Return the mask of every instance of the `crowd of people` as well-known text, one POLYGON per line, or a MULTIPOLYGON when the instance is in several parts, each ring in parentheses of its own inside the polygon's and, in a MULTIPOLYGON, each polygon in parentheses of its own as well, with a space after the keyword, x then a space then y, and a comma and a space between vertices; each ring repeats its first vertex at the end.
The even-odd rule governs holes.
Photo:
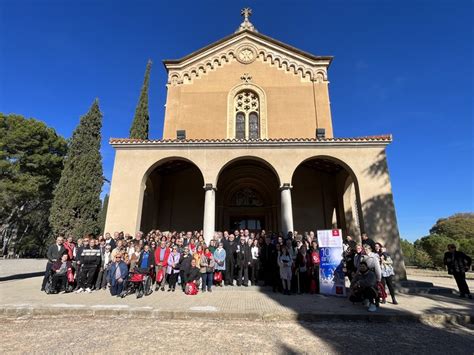
MULTIPOLYGON (((186 232, 164 232, 153 230, 145 235, 140 231, 133 236, 119 232, 97 237, 89 235, 75 241, 73 237, 60 235, 48 250, 48 261, 42 287, 50 293, 69 292, 74 291, 78 293, 109 289, 113 296, 123 295, 131 276, 137 274, 146 275, 152 288, 148 293, 162 291, 175 292, 177 288, 187 293, 188 289, 198 289, 202 292, 212 292, 214 287, 230 287, 269 286, 275 292, 286 294, 319 293, 320 261, 318 244, 314 232, 303 233, 289 232, 287 236, 263 231, 253 233, 245 229, 232 232, 216 232, 212 239, 206 244, 202 231, 186 232)), ((350 283, 350 301, 365 303, 369 311, 375 311, 380 303, 385 303, 387 296, 385 289, 387 285, 393 304, 397 304, 393 282, 394 271, 392 259, 380 243, 376 243, 364 234, 359 245, 349 236, 345 238, 341 266, 350 283)))

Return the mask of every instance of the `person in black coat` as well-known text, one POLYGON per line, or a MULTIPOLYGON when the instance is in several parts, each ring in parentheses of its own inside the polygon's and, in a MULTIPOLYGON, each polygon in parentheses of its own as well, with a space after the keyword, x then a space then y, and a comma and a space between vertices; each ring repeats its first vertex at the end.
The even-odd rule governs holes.
POLYGON ((233 286, 233 282, 235 270, 236 262, 237 246, 237 242, 234 238, 234 234, 230 234, 228 240, 224 240, 223 246, 226 252, 226 260, 225 281, 225 285, 233 286))
POLYGON ((248 287, 248 270, 252 260, 251 249, 247 242, 246 242, 244 238, 240 238, 240 242, 237 246, 237 252, 236 250, 237 258, 238 275, 237 282, 237 286, 241 286, 242 282, 242 276, 243 278, 243 286, 248 287))
POLYGON ((51 273, 51 269, 53 265, 56 261, 60 260, 63 254, 67 253, 67 252, 63 245, 64 239, 64 234, 60 234, 56 239, 56 243, 52 245, 48 248, 47 255, 48 260, 46 266, 45 274, 42 282, 41 291, 44 291, 46 284, 51 273))
POLYGON ((189 270, 185 273, 186 282, 194 282, 197 286, 199 289, 199 286, 201 278, 201 274, 200 270, 197 266, 196 264, 196 260, 193 258, 191 258, 191 266, 189 270))
POLYGON ((188 281, 186 276, 189 272, 191 268, 191 262, 193 259, 192 255, 189 253, 189 249, 187 246, 183 248, 183 252, 180 257, 179 264, 180 276, 181 282, 181 286, 184 293, 185 290, 185 286, 188 281))
POLYGON ((276 272, 273 267, 273 261, 276 260, 276 251, 275 246, 271 242, 271 238, 266 236, 265 242, 261 249, 260 254, 260 258, 263 271, 264 283, 265 286, 273 285, 273 273, 276 272))
POLYGON ((445 253, 444 258, 444 264, 448 270, 448 274, 453 275, 456 281, 460 293, 460 297, 463 298, 467 296, 468 298, 473 299, 468 286, 465 277, 465 272, 468 271, 472 263, 472 259, 464 253, 456 250, 456 246, 453 244, 448 244, 448 252, 445 253))
POLYGON ((78 281, 79 289, 75 292, 80 293, 85 291, 90 292, 92 287, 94 278, 99 267, 101 263, 101 252, 99 248, 93 247, 89 244, 89 237, 84 237, 84 247, 78 257, 81 266, 80 271, 80 275, 78 281))
POLYGON ((370 246, 372 251, 375 251, 375 242, 371 239, 368 237, 366 233, 363 233, 362 236, 362 245, 368 245, 370 246))

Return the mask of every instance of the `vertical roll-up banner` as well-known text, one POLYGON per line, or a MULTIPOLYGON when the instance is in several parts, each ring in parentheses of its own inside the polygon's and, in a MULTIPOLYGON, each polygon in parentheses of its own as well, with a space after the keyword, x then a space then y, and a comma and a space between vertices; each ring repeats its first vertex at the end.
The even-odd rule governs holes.
POLYGON ((334 229, 330 230, 318 230, 317 233, 318 243, 320 250, 320 275, 319 279, 320 285, 320 293, 328 295, 342 296, 346 296, 345 281, 345 276, 343 270, 343 254, 342 231, 339 229, 334 229))

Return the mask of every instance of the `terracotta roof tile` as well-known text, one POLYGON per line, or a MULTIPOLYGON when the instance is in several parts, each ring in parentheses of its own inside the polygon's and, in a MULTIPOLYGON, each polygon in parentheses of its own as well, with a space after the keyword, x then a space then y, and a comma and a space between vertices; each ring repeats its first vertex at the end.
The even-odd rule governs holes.
POLYGON ((350 143, 365 142, 392 142, 392 137, 391 133, 386 135, 378 135, 358 137, 340 138, 326 138, 322 139, 312 138, 283 138, 261 139, 252 140, 238 139, 187 139, 183 140, 173 139, 156 139, 146 140, 126 138, 110 138, 109 143, 112 144, 118 144, 129 145, 134 144, 138 145, 145 144, 154 144, 158 145, 165 144, 169 144, 204 143, 244 143, 248 144, 257 143, 302 143, 306 142, 310 143, 337 142, 346 142, 350 143))

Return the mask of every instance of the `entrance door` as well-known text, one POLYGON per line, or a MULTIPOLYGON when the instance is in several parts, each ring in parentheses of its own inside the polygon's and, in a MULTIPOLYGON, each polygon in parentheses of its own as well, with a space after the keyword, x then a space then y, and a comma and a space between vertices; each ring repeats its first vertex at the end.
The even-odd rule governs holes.
POLYGON ((251 232, 258 232, 265 228, 265 220, 264 216, 254 217, 256 216, 250 217, 244 217, 238 216, 240 217, 230 217, 230 231, 238 230, 243 229, 247 229, 251 232))

